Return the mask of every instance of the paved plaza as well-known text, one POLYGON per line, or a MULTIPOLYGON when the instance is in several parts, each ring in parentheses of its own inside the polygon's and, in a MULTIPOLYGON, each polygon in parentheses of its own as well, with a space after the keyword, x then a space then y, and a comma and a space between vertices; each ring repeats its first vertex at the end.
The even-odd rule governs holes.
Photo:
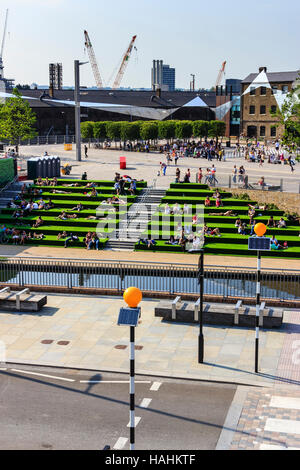
POLYGON ((266 183, 278 184, 282 177, 284 180, 284 191, 299 193, 299 171, 300 165, 297 164, 292 174, 289 165, 277 165, 265 163, 263 167, 259 167, 259 163, 252 163, 248 162, 243 158, 233 157, 221 162, 214 160, 209 163, 206 159, 190 158, 179 158, 176 167, 173 161, 166 171, 166 176, 156 176, 160 167, 160 162, 165 162, 165 154, 151 153, 130 152, 119 150, 107 150, 95 149, 92 145, 88 152, 87 160, 82 149, 82 162, 76 162, 75 144, 72 151, 65 151, 63 145, 56 145, 31 146, 24 146, 20 147, 20 154, 25 157, 36 156, 42 156, 46 150, 49 155, 58 155, 61 159, 63 164, 68 162, 72 165, 71 178, 81 178, 82 173, 86 171, 89 179, 96 179, 113 180, 116 171, 119 171, 119 160, 120 156, 126 156, 127 160, 127 168, 121 172, 139 180, 143 179, 150 185, 156 180, 155 186, 168 189, 171 182, 172 184, 175 180, 175 171, 178 166, 181 171, 181 179, 183 179, 186 170, 190 167, 191 173, 191 182, 196 182, 196 173, 201 166, 204 176, 207 168, 214 164, 217 170, 216 175, 220 185, 224 183, 228 184, 228 177, 232 174, 234 165, 238 167, 243 165, 249 177, 249 182, 258 180, 264 175, 266 183))

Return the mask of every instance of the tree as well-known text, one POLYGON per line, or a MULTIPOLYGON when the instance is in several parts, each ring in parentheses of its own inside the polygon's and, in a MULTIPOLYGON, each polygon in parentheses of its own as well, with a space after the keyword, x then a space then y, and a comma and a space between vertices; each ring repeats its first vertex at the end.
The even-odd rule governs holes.
POLYGON ((192 121, 182 120, 184 121, 177 121, 176 126, 176 137, 179 139, 189 139, 193 134, 193 130, 192 121))
POLYGON ((34 126, 37 119, 35 114, 31 109, 28 103, 22 99, 20 92, 14 87, 13 93, 13 97, 6 100, 6 101, 0 108, 0 139, 7 139, 12 145, 18 145, 19 140, 23 140, 32 138, 36 136, 37 132, 34 126))
MULTIPOLYGON (((279 110, 274 114, 278 116, 280 124, 282 124, 284 128, 284 131, 282 139, 283 144, 287 146, 290 151, 294 151, 298 147, 300 146, 300 84, 298 84, 295 89, 288 93, 286 98, 282 106, 281 110, 279 110)), ((300 77, 299 75, 298 82, 299 82, 300 77)))
POLYGON ((111 140, 115 141, 119 141, 121 138, 121 128, 122 122, 116 122, 112 121, 106 123, 106 129, 107 137, 111 140))
POLYGON ((160 139, 165 139, 167 140, 175 138, 176 134, 176 122, 178 121, 170 120, 168 121, 159 121, 158 124, 158 134, 160 139))
POLYGON ((209 122, 208 121, 198 120, 197 121, 193 121, 192 126, 193 124, 193 134, 195 137, 199 137, 202 138, 207 137, 208 133, 209 122))
POLYGON ((139 139, 140 137, 140 126, 138 122, 123 122, 121 125, 121 138, 124 142, 129 141, 135 141, 139 139))
POLYGON ((81 134, 82 138, 89 139, 93 137, 94 135, 94 122, 88 121, 86 121, 81 123, 81 134))
POLYGON ((146 140, 156 140, 158 137, 158 128, 157 121, 148 121, 143 122, 140 129, 140 133, 141 139, 146 140))
POLYGON ((99 140, 104 140, 107 136, 107 122, 103 121, 98 121, 100 122, 95 122, 93 128, 93 137, 99 140))
POLYGON ((226 127, 226 126, 225 122, 221 121, 211 121, 209 122, 208 135, 211 137, 216 138, 217 143, 218 142, 218 138, 225 135, 226 127))

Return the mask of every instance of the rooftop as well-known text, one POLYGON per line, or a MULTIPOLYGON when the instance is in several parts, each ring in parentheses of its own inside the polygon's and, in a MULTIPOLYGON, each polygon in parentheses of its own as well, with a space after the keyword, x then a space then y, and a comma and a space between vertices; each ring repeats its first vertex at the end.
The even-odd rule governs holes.
MULTIPOLYGON (((300 72, 300 70, 295 70, 297 71, 277 72, 267 72, 266 74, 268 79, 270 83, 283 82, 294 82, 297 78, 300 72)), ((250 73, 243 81, 242 79, 242 84, 247 84, 252 83, 253 80, 257 77, 258 73, 250 73)))

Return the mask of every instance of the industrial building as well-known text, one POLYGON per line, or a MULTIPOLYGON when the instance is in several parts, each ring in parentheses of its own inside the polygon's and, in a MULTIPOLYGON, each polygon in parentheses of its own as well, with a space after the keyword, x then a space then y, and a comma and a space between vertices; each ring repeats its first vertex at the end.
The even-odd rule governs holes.
POLYGON ((151 70, 151 84, 152 90, 156 90, 158 88, 164 91, 175 91, 175 68, 171 68, 169 65, 163 64, 163 60, 153 60, 153 66, 151 70))

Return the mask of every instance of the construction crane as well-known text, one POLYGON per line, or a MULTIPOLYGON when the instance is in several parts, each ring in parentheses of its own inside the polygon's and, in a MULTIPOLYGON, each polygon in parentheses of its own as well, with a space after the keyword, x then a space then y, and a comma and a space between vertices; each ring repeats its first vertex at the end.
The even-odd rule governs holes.
POLYGON ((103 88, 103 84, 99 70, 95 54, 93 48, 92 44, 89 37, 88 33, 85 29, 84 33, 85 41, 85 46, 88 53, 90 62, 93 72, 97 87, 100 89, 103 88))
POLYGON ((4 70, 3 63, 3 54, 5 42, 6 33, 8 16, 8 8, 6 11, 6 16, 5 20, 3 37, 2 42, 0 53, 0 79, 4 77, 3 68, 4 70))
POLYGON ((225 70, 226 62, 225 60, 222 64, 221 68, 218 74, 216 82, 215 87, 219 86, 223 77, 224 74, 225 76, 225 70))
POLYGON ((133 36, 127 49, 123 57, 120 68, 117 74, 116 78, 112 87, 112 89, 116 89, 120 87, 120 84, 123 77, 130 58, 131 53, 137 36, 133 36))

